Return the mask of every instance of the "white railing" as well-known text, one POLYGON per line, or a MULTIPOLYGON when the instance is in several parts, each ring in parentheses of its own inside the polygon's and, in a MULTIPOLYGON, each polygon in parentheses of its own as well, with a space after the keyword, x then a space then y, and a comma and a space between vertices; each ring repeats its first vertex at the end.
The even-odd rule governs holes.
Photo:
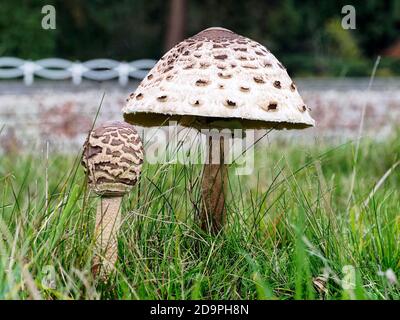
POLYGON ((156 61, 148 59, 143 59, 130 62, 121 62, 109 59, 97 59, 84 62, 74 62, 63 59, 55 58, 51 58, 33 61, 10 57, 0 57, 0 79, 9 79, 23 77, 24 83, 29 86, 33 83, 35 76, 52 80, 64 80, 71 79, 75 85, 79 85, 83 78, 98 81, 103 81, 117 78, 122 87, 127 84, 130 78, 139 79, 143 79, 151 68, 153 67, 156 61))

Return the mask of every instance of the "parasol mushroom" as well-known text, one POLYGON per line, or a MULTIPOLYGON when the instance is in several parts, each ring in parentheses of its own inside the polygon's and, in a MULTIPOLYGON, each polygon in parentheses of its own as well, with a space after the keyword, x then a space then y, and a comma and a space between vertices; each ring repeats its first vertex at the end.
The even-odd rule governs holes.
MULTIPOLYGON (((206 128, 253 129, 301 129, 315 125, 294 83, 289 76, 284 66, 261 44, 223 28, 214 27, 205 30, 179 43, 162 57, 129 98, 123 110, 125 121, 147 127, 164 125, 168 120, 175 121, 184 126, 200 129, 206 128)), ((217 141, 209 139, 209 156, 213 147, 219 149, 221 154, 219 163, 206 163, 203 170, 202 187, 203 203, 201 217, 203 229, 210 227, 216 232, 223 226, 226 212, 225 205, 225 196, 227 169, 224 159, 224 140, 217 141)))
POLYGON ((120 208, 123 195, 130 191, 139 178, 143 161, 143 149, 142 142, 137 132, 133 126, 122 122, 114 121, 105 123, 91 131, 84 145, 82 163, 88 178, 89 187, 102 198, 98 203, 96 217, 96 224, 95 231, 97 252, 94 258, 92 270, 95 276, 99 274, 106 276, 110 273, 118 257, 117 238, 117 234, 121 223, 120 208))

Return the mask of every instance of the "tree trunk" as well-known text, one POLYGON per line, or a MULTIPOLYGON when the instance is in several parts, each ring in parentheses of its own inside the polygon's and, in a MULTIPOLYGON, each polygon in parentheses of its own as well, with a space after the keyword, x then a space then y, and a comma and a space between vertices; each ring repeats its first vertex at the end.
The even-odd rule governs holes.
POLYGON ((186 26, 186 0, 170 0, 169 7, 169 12, 167 28, 167 33, 165 41, 165 51, 167 51, 175 45, 184 39, 186 26))
POLYGON ((226 218, 225 197, 227 186, 227 166, 224 162, 224 138, 220 136, 218 141, 210 136, 208 139, 208 162, 204 166, 202 180, 202 208, 200 218, 201 228, 205 231, 209 231, 213 233, 218 233, 223 226, 226 218), (219 163, 212 163, 212 156, 216 154, 215 151, 219 153, 219 163))

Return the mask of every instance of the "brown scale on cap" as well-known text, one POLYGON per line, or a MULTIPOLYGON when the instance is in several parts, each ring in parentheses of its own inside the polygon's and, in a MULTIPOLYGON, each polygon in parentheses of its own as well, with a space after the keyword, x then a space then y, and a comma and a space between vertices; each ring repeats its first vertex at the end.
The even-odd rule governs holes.
POLYGON ((278 104, 276 102, 272 102, 270 103, 269 103, 267 107, 267 111, 273 111, 277 110, 277 108, 278 104))
POLYGON ((254 76, 253 79, 256 83, 261 84, 265 83, 265 82, 262 76, 254 76))
POLYGON ((235 51, 247 52, 247 48, 243 47, 239 48, 233 48, 234 52, 235 51))
POLYGON ((207 62, 200 62, 200 69, 206 69, 211 66, 211 64, 207 62))
POLYGON ((307 111, 307 107, 304 105, 300 107, 299 106, 299 111, 303 112, 307 111))
POLYGON ((228 73, 219 72, 218 74, 218 78, 219 77, 223 79, 228 79, 232 78, 232 75, 228 73))
POLYGON ((201 39, 206 40, 210 40, 212 41, 224 39, 225 40, 236 40, 238 37, 238 35, 231 31, 226 29, 218 28, 213 28, 202 31, 191 38, 197 40, 201 39))
POLYGON ((90 187, 97 193, 101 195, 122 195, 130 190, 139 177, 143 161, 144 153, 141 140, 137 132, 134 127, 126 123, 116 121, 106 123, 97 128, 90 133, 84 145, 82 163, 87 174, 90 187))
POLYGON ((237 103, 231 100, 228 99, 224 101, 224 105, 227 107, 236 107, 237 105, 237 103))
POLYGON ((157 97, 157 100, 161 102, 166 102, 168 97, 166 95, 162 95, 162 96, 157 97))
POLYGON ((193 100, 191 103, 192 105, 197 107, 198 106, 202 105, 202 104, 201 100, 197 99, 193 100))
POLYGON ((210 81, 205 79, 198 79, 195 84, 197 86, 206 86, 210 84, 210 81))
POLYGON ((263 61, 262 64, 263 67, 268 68, 272 67, 272 64, 271 63, 267 61, 263 61))
POLYGON ((276 81, 275 80, 273 84, 275 88, 280 89, 281 89, 281 82, 277 80, 276 81))
POLYGON ((214 58, 218 60, 224 60, 228 58, 229 57, 225 54, 220 54, 222 55, 215 55, 214 58))

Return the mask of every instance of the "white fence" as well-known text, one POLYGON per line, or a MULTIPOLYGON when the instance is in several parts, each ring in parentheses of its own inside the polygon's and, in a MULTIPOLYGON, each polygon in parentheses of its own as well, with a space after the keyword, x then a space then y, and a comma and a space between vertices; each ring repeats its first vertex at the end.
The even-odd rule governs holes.
POLYGON ((35 76, 52 80, 66 80, 71 79, 75 85, 79 85, 83 79, 88 79, 98 81, 103 81, 117 78, 121 86, 127 85, 129 78, 139 79, 143 79, 151 68, 153 67, 156 61, 148 59, 143 59, 130 62, 121 62, 109 59, 97 59, 84 62, 74 62, 63 59, 55 58, 42 59, 37 61, 23 60, 18 58, 8 57, 0 57, 0 79, 10 79, 22 77, 25 84, 29 86, 33 83, 35 76))

